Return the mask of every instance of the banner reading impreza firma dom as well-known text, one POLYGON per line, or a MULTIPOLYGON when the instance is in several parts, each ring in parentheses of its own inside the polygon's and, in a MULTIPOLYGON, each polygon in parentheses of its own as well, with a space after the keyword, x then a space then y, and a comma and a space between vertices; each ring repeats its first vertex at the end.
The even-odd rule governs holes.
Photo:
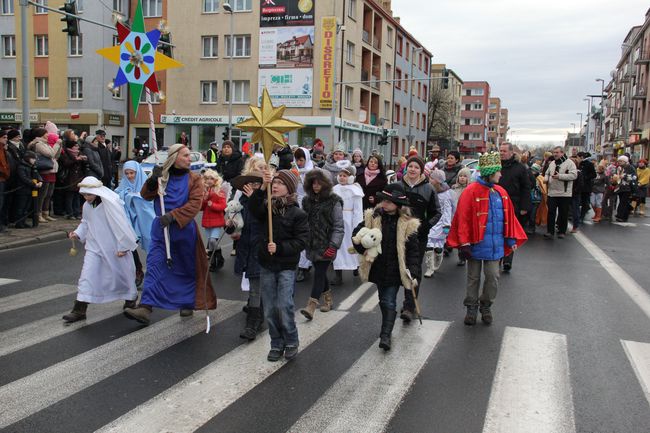
POLYGON ((334 89, 334 79, 333 68, 335 59, 336 33, 336 17, 322 17, 321 34, 321 61, 320 90, 319 105, 321 109, 331 109, 334 89))
POLYGON ((260 0, 260 27, 276 27, 299 26, 314 26, 314 6, 315 0, 260 0))

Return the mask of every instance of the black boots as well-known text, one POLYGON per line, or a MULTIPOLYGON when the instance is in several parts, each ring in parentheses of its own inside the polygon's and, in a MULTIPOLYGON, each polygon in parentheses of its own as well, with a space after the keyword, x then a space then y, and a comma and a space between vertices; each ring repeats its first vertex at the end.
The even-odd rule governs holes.
POLYGON ((225 260, 222 254, 221 248, 216 250, 217 251, 209 252, 210 262, 210 272, 215 272, 222 268, 224 266, 225 260))
POLYGON ((61 318, 68 323, 72 323, 78 321, 86 319, 86 314, 88 303, 80 301, 75 301, 72 311, 61 318))
POLYGON ((342 279, 342 270, 335 270, 335 276, 334 280, 329 284, 334 285, 339 285, 339 286, 343 284, 342 279))
POLYGON ((297 272, 296 273, 296 282, 301 282, 305 280, 308 273, 309 273, 309 269, 302 268, 298 268, 297 272))
POLYGON ((485 303, 481 303, 479 309, 479 310, 481 314, 481 320, 482 320, 484 324, 489 325, 493 322, 493 318, 490 307, 492 305, 485 303))
POLYGON ((391 334, 394 326, 397 313, 395 310, 389 310, 388 308, 381 306, 382 318, 382 322, 379 347, 385 351, 391 350, 391 334))
POLYGON ((245 328, 241 332, 239 337, 251 341, 255 339, 257 334, 262 327, 264 321, 264 317, 263 312, 261 307, 249 307, 247 315, 245 328))
POLYGON ((476 325, 478 305, 468 305, 467 307, 467 311, 466 315, 464 319, 464 324, 470 326, 476 325))

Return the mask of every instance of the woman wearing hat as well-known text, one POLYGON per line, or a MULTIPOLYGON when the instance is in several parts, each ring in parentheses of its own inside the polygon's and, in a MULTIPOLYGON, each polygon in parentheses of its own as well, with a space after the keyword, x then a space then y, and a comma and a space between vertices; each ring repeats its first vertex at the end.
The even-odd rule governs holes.
MULTIPOLYGON (((377 286, 382 319, 379 347, 387 351, 391 349, 391 335, 397 314, 396 307, 396 299, 400 286, 404 286, 408 293, 420 278, 421 260, 419 249, 418 228, 421 222, 416 218, 410 216, 409 207, 409 200, 403 184, 393 183, 386 186, 384 190, 377 193, 377 197, 380 202, 375 209, 367 209, 364 213, 364 220, 353 230, 353 237, 363 228, 378 229, 382 231, 381 252, 371 263, 364 259, 360 260, 359 271, 362 280, 372 282, 377 286)), ((366 250, 362 245, 354 243, 354 247, 359 254, 364 254, 366 250)))
POLYGON ((617 173, 619 181, 619 185, 616 191, 619 201, 616 214, 616 222, 627 222, 631 208, 630 203, 630 198, 632 194, 636 189, 637 185, 637 178, 635 169, 629 162, 629 158, 624 155, 618 156, 618 165, 616 173, 617 173))
POLYGON ((497 184, 501 176, 501 162, 499 153, 491 152, 480 156, 479 167, 480 176, 477 181, 469 185, 460 197, 447 241, 448 245, 459 250, 462 259, 467 260, 467 285, 464 303, 468 310, 463 323, 470 326, 476 323, 477 313, 480 309, 482 322, 489 325, 493 320, 491 306, 497 294, 500 260, 523 244, 527 238, 515 214, 514 207, 506 191, 497 184), (485 277, 481 294, 479 298, 479 287, 481 279, 481 270, 485 277))

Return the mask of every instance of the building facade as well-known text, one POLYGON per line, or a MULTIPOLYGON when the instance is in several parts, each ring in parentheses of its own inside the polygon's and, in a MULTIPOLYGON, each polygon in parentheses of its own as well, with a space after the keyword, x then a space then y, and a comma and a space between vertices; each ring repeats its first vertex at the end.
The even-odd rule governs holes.
POLYGON ((482 81, 466 81, 463 86, 462 106, 461 115, 461 141, 460 152, 466 154, 484 153, 487 149, 488 137, 488 113, 490 93, 490 86, 488 82, 482 81))
POLYGON ((506 108, 501 108, 500 112, 498 128, 498 135, 499 143, 507 142, 507 135, 510 128, 509 125, 509 110, 506 108))
MULTIPOLYGON (((70 128, 91 133, 100 128, 105 130, 114 143, 122 144, 126 138, 126 99, 124 93, 112 93, 106 87, 115 75, 115 65, 100 60, 95 50, 114 44, 114 31, 87 23, 80 23, 81 35, 74 38, 61 31, 65 26, 59 14, 29 6, 27 37, 28 41, 29 73, 28 83, 30 99, 30 122, 32 126, 43 124, 48 120, 53 121, 61 129, 70 128)), ((0 65, 0 75, 2 79, 2 94, 0 108, 0 126, 19 127, 22 120, 22 79, 20 66, 22 62, 20 23, 20 7, 18 1, 0 1, 0 32, 2 49, 0 65)), ((80 16, 98 21, 110 23, 114 12, 94 2, 78 2, 80 16)), ((114 6, 120 8, 119 12, 128 17, 128 1, 113 1, 114 6)), ((65 0, 51 0, 45 4, 53 8, 61 8, 65 0)))
POLYGON ((498 149, 500 142, 499 127, 501 120, 501 99, 496 97, 489 97, 488 118, 488 145, 489 149, 498 149))
POLYGON ((428 143, 429 149, 434 145, 438 145, 443 151, 452 150, 459 150, 460 142, 462 137, 460 132, 463 85, 463 81, 454 70, 450 69, 444 64, 432 64, 430 75, 430 89, 428 113, 428 143))

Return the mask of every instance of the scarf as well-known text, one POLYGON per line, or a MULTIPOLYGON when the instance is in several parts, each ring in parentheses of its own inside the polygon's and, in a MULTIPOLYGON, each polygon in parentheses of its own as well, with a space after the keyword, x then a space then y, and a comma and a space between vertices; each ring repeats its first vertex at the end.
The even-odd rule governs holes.
POLYGON ((370 184, 378 175, 381 171, 379 169, 371 170, 367 167, 364 172, 365 179, 366 183, 366 185, 370 184))
POLYGON ((79 153, 79 148, 69 147, 71 148, 66 148, 65 151, 72 157, 76 159, 78 157, 79 153))
POLYGON ((561 158, 557 159, 554 160, 555 164, 555 170, 554 174, 558 174, 560 169, 560 166, 567 160, 567 156, 565 155, 564 154, 561 158))
MULTIPOLYGON (((297 194, 295 193, 293 194, 289 194, 283 197, 272 197, 271 208, 272 206, 272 214, 277 215, 284 216, 286 209, 293 205, 297 204, 297 194)), ((268 199, 264 199, 265 206, 268 206, 268 199)))

